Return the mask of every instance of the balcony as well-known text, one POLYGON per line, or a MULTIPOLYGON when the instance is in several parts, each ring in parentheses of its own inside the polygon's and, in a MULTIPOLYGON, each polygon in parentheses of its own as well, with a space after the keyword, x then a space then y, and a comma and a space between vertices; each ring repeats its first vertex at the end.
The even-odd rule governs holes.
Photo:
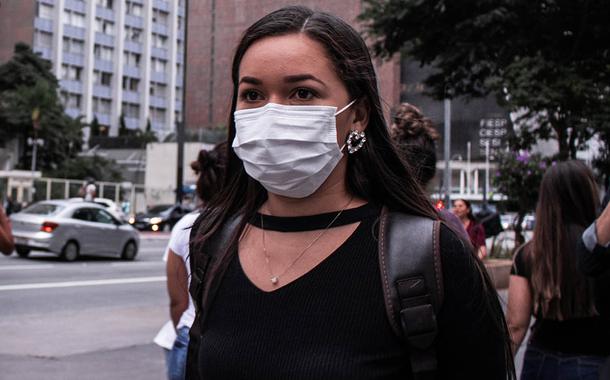
POLYGON ((123 90, 122 96, 122 100, 126 102, 135 103, 139 103, 140 101, 140 96, 138 92, 131 91, 127 90, 123 90))
POLYGON ((72 0, 65 0, 64 4, 64 8, 67 9, 78 12, 79 13, 86 14, 86 4, 84 1, 72 0))
POLYGON ((140 53, 141 54, 143 49, 141 43, 128 40, 127 39, 124 43, 124 49, 127 51, 138 53, 140 53))
POLYGON ((93 86, 93 95, 96 97, 111 99, 112 97, 112 91, 111 87, 108 86, 98 85, 97 84, 93 86))
POLYGON ((50 48, 39 46, 34 46, 33 51, 38 54, 43 58, 47 60, 52 60, 52 49, 50 48))
POLYGON ((175 110, 182 110, 182 102, 180 100, 176 99, 175 102, 175 110))
POLYGON ((113 10, 99 5, 97 5, 96 8, 96 16, 102 19, 115 22, 114 21, 115 19, 113 10))
POLYGON ((82 87, 82 82, 80 81, 66 79, 62 79, 61 78, 60 83, 61 88, 71 93, 73 93, 82 94, 83 90, 82 87))
POLYGON ((164 121, 160 121, 156 120, 151 122, 151 128, 154 130, 161 130, 166 129, 166 124, 164 121))
POLYGON ((66 108, 65 111, 66 114, 73 118, 78 118, 81 114, 81 110, 77 108, 66 108))
POLYGON ((111 115, 107 113, 95 112, 94 113, 95 115, 98 120, 99 123, 103 125, 110 125, 111 123, 111 115))
POLYGON ((42 3, 50 5, 55 5, 55 0, 37 0, 41 3, 42 3))
POLYGON ((139 119, 137 118, 130 117, 126 117, 124 118, 126 127, 130 129, 139 129, 139 119))
POLYGON ((150 99, 150 106, 158 108, 163 108, 164 110, 167 106, 165 97, 155 96, 151 96, 150 99))
POLYGON ((66 24, 64 24, 64 36, 65 36, 77 39, 84 40, 86 35, 85 30, 84 28, 78 27, 72 25, 66 24))
POLYGON ((151 56, 157 58, 162 58, 160 59, 168 60, 168 54, 167 49, 163 48, 155 47, 151 47, 151 56))
POLYGON ((131 15, 125 15, 125 25, 133 27, 142 29, 144 24, 143 19, 142 17, 131 15))
POLYGON ((34 25, 36 29, 47 32, 52 33, 53 33, 53 20, 36 17, 34 20, 34 25))
POLYGON ((123 75, 128 76, 134 78, 140 78, 140 69, 136 67, 130 66, 125 65, 123 68, 123 75))
POLYGON ((167 12, 171 11, 170 10, 168 1, 162 0, 154 0, 153 3, 153 7, 160 10, 167 12))
POLYGON ((153 23, 152 26, 152 30, 153 32, 164 36, 168 36, 168 27, 165 25, 164 25, 157 23, 153 23))
POLYGON ((95 43, 109 47, 113 47, 114 45, 114 37, 100 32, 95 32, 95 43))
POLYGON ((83 54, 72 53, 68 52, 63 52, 62 55, 62 62, 68 64, 76 66, 84 66, 84 58, 83 54))
POLYGON ((113 70, 114 62, 112 61, 103 60, 98 58, 95 58, 94 63, 94 69, 106 72, 113 72, 113 70))
POLYGON ((164 72, 151 72, 150 76, 150 80, 155 82, 163 84, 167 84, 167 80, 166 75, 164 72))

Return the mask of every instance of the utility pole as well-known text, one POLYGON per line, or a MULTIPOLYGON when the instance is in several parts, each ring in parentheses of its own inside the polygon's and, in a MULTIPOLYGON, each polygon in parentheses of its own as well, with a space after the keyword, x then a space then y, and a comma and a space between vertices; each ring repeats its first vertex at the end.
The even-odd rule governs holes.
POLYGON ((183 163, 184 159, 184 135, 186 112, 186 88, 187 82, 186 78, 187 66, 188 30, 189 4, 189 0, 185 0, 184 38, 183 55, 183 70, 182 93, 182 108, 181 117, 176 126, 177 158, 176 196, 176 203, 181 205, 183 198, 183 175, 184 167, 183 163))
POLYGON ((451 101, 449 98, 445 98, 444 103, 444 158, 445 164, 444 173, 445 195, 445 204, 448 209, 451 204, 451 190, 452 186, 451 179, 451 170, 450 166, 451 154, 451 101))

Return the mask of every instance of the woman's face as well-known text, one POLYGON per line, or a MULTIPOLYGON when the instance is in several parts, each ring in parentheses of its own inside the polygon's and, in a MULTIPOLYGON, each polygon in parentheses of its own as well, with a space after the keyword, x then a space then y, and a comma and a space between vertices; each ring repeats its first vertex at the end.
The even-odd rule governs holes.
MULTIPOLYGON (((239 67, 239 76, 237 110, 262 107, 268 103, 287 105, 319 105, 334 106, 339 110, 352 101, 344 84, 338 76, 322 45, 303 34, 299 33, 280 36, 267 37, 253 43, 245 53, 239 67)), ((351 128, 363 130, 361 123, 354 121, 356 109, 353 105, 336 117, 338 145, 342 146, 351 128)))
POLYGON ((452 212, 461 219, 462 219, 466 218, 469 211, 469 210, 466 204, 461 200, 457 200, 453 202, 453 207, 452 212))

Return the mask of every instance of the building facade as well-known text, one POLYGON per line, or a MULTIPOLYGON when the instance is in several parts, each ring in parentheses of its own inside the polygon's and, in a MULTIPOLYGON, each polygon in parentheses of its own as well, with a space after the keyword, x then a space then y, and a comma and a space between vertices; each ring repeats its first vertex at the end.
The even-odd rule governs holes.
POLYGON ((185 0, 9 0, 2 2, 0 9, 0 21, 5 29, 10 18, 18 19, 19 25, 14 25, 20 32, 13 35, 3 33, 0 57, 3 62, 10 58, 7 49, 20 41, 27 43, 44 58, 52 62, 53 72, 60 82, 61 94, 67 113, 73 117, 83 116, 87 123, 97 118, 102 135, 117 136, 121 118, 128 129, 145 129, 149 123, 151 128, 162 136, 174 130, 176 122, 181 120, 184 64, 185 0))

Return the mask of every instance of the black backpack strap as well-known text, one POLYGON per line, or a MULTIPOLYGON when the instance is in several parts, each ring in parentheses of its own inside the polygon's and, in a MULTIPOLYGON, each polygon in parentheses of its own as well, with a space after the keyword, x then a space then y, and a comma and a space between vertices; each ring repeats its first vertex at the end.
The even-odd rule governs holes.
POLYGON ((202 212, 194 223, 190 233, 189 244, 189 251, 191 274, 191 279, 189 288, 189 292, 193 300, 196 312, 194 321, 189 332, 190 339, 187 354, 186 371, 186 379, 191 380, 196 380, 200 379, 199 369, 197 365, 202 331, 201 327, 203 319, 202 317, 203 307, 202 303, 205 288, 209 280, 208 276, 216 258, 222 254, 227 247, 230 240, 239 224, 241 219, 237 217, 230 218, 223 226, 204 242, 200 242, 197 238, 199 235, 202 220, 205 216, 205 212, 202 212))
POLYGON ((379 229, 379 258, 386 309, 390 323, 396 334, 404 337, 408 345, 413 374, 416 379, 434 378, 437 367, 435 341, 438 330, 436 315, 443 301, 443 288, 439 244, 440 222, 426 218, 395 212, 390 212, 384 207, 381 214, 379 229))

